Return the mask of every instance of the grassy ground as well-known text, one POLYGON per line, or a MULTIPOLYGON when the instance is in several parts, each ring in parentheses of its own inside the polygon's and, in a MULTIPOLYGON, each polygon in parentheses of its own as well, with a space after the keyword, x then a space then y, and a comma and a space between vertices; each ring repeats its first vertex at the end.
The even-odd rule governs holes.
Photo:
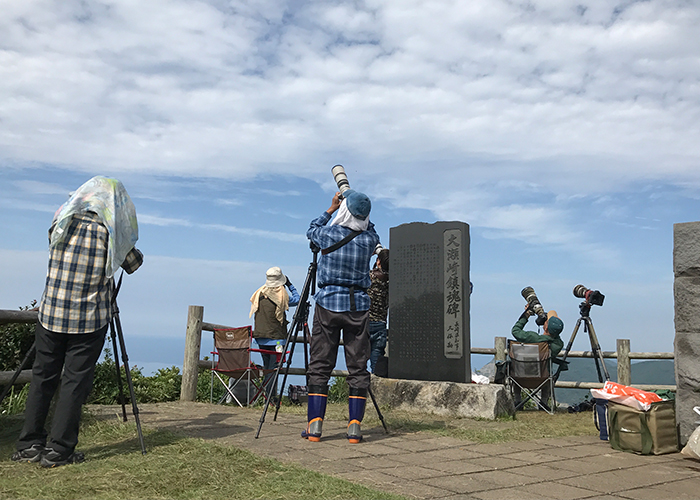
MULTIPOLYGON (((90 459, 88 463, 45 470, 34 464, 18 464, 8 460, 22 424, 22 416, 0 416, 0 498, 44 498, 63 499, 84 498, 107 499, 178 499, 213 498, 221 494, 228 498, 253 499, 259 498, 289 500, 318 498, 329 499, 399 499, 403 498, 374 490, 322 474, 257 456, 247 451, 160 430, 145 431, 150 452, 145 456, 140 455, 134 422, 124 424, 118 420, 99 420, 86 412, 80 438, 80 448, 90 459)), ((429 432, 476 442, 493 443, 563 436, 597 435, 590 413, 580 414, 559 413, 554 415, 534 411, 518 413, 516 418, 496 420, 453 419, 382 409, 385 420, 392 433, 429 432)), ((327 419, 347 420, 347 403, 328 405, 327 419)), ((370 427, 381 425, 374 408, 368 407, 364 425, 370 427)), ((282 406, 280 412, 305 415, 306 406, 282 406)), ((251 408, 246 411, 259 412, 261 408, 251 408)))
POLYGON ((303 499, 373 499, 400 500, 404 498, 374 490, 336 478, 272 460, 258 457, 246 451, 158 430, 145 433, 150 452, 145 456, 140 455, 134 423, 106 422, 86 417, 80 438, 80 449, 91 457, 88 463, 43 470, 38 464, 14 463, 9 458, 13 450, 13 441, 22 425, 22 416, 10 417, 0 417, 0 498, 32 499, 36 498, 67 499, 83 498, 100 499, 193 499, 197 498, 270 499, 290 500, 303 499))

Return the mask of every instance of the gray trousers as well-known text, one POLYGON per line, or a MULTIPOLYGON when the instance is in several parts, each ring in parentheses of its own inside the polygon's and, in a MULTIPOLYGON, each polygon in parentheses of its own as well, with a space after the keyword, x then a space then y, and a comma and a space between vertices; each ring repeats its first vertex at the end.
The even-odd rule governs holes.
POLYGON ((367 369, 367 362, 370 356, 369 319, 369 311, 339 312, 332 312, 316 304, 314 311, 313 325, 310 346, 310 356, 307 379, 308 385, 327 385, 332 371, 335 367, 339 345, 341 329, 343 337, 346 365, 349 373, 347 380, 349 387, 360 389, 368 389, 370 384, 370 375, 367 369))

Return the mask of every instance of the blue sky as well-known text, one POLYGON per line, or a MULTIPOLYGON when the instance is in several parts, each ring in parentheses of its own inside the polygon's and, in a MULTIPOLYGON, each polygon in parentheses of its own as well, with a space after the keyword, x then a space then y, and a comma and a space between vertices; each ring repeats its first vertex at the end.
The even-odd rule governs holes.
MULTIPOLYGON (((519 290, 533 285, 545 307, 556 309, 564 321, 567 340, 578 316, 578 300, 570 292, 578 282, 606 294, 605 305, 591 312, 603 350, 615 350, 615 338, 630 338, 633 351, 673 351, 673 223, 698 220, 700 173, 700 7, 691 2, 445 1, 284 2, 154 0, 149 2, 44 1, 4 2, 0 21, 0 309, 14 309, 40 297, 46 272, 47 232, 53 213, 73 189, 96 174, 116 177, 123 181, 137 208, 144 267, 125 281, 119 301, 131 362, 148 368, 182 363, 187 305, 203 305, 206 321, 234 326, 248 323, 249 296, 263 283, 266 268, 277 264, 301 288, 311 256, 304 234, 310 221, 328 207, 334 190, 330 167, 345 164, 351 185, 373 198, 372 219, 385 245, 391 246, 388 228, 412 221, 461 220, 471 227, 472 346, 492 347, 494 335, 507 336, 524 303, 519 290)), ((585 349, 586 341, 579 337, 574 348, 585 349)))

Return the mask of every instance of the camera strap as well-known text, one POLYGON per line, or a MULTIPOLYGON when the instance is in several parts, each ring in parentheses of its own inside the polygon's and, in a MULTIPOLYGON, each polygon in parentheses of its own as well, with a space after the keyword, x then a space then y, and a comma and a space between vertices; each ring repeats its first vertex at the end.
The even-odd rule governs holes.
MULTIPOLYGON (((321 250, 322 255, 326 255, 340 248, 349 242, 357 236, 363 232, 361 231, 353 231, 345 237, 329 247, 321 250)), ((349 286, 350 296, 350 307, 352 312, 356 311, 355 295, 354 294, 356 287, 354 286, 349 286)))
POLYGON ((321 250, 322 255, 326 255, 340 248, 349 242, 357 236, 363 232, 361 231, 353 231, 345 237, 329 247, 321 250))

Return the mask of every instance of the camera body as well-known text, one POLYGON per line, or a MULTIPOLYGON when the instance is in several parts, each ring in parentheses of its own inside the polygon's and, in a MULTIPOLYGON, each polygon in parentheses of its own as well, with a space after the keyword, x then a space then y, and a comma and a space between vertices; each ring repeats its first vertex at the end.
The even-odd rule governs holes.
POLYGON ((602 293, 597 290, 591 290, 587 288, 584 285, 580 284, 574 287, 573 292, 574 296, 584 299, 588 304, 602 306, 605 297, 602 293))
POLYGON ((528 309, 532 311, 537 317, 536 322, 537 326, 543 326, 547 319, 547 315, 536 294, 533 288, 528 286, 522 289, 521 294, 525 299, 528 303, 528 309))

